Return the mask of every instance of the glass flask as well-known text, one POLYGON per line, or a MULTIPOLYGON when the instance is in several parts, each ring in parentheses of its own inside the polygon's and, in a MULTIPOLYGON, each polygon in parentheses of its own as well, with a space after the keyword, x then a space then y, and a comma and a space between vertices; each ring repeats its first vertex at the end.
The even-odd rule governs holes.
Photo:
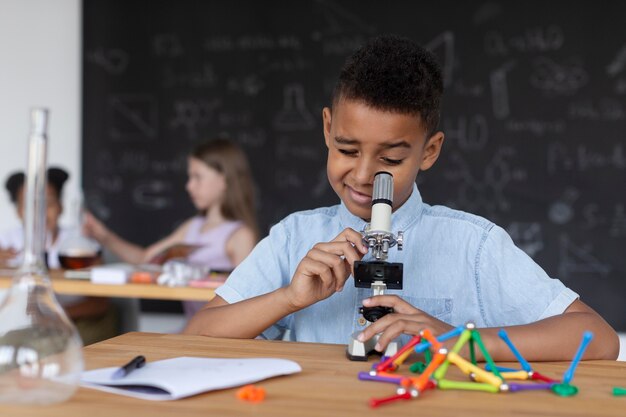
POLYGON ((45 198, 47 138, 46 134, 48 113, 46 109, 37 108, 31 111, 31 131, 29 139, 27 171, 26 175, 24 228, 25 234, 23 263, 14 276, 12 285, 4 299, 0 303, 0 404, 50 404, 66 400, 76 391, 83 368, 82 343, 77 331, 57 301, 52 290, 44 260, 45 236, 45 217, 46 203, 45 198))
POLYGON ((73 205, 73 217, 76 222, 70 229, 66 237, 60 243, 58 253, 60 265, 65 269, 78 269, 90 267, 99 262, 101 258, 101 248, 98 242, 83 235, 81 231, 82 221, 82 199, 78 198, 73 205))

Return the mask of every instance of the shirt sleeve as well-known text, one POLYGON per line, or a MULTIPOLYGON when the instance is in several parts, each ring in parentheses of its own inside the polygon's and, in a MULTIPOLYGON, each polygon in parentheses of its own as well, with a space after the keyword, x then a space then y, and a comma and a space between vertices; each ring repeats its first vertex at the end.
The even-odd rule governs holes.
POLYGON ((552 278, 524 252, 516 246, 506 231, 500 227, 494 225, 485 235, 477 256, 476 281, 479 302, 485 323, 490 327, 526 324, 563 313, 571 303, 580 296, 565 286, 560 280, 552 278))
MULTIPOLYGON (((216 290, 216 294, 230 304, 268 293, 287 285, 291 279, 288 256, 289 234, 283 220, 272 228, 268 236, 258 243, 251 253, 235 268, 225 283, 216 290)), ((262 333, 262 337, 269 339, 276 339, 281 337, 285 330, 289 328, 291 321, 291 315, 282 319, 262 333)))
POLYGON ((0 250, 8 250, 9 248, 8 240, 6 234, 7 236, 7 232, 5 231, 4 231, 0 233, 0 250))
POLYGON ((0 234, 0 249, 5 250, 14 249, 12 250, 21 251, 23 246, 23 232, 21 228, 19 230, 15 229, 11 229, 5 230, 0 234))

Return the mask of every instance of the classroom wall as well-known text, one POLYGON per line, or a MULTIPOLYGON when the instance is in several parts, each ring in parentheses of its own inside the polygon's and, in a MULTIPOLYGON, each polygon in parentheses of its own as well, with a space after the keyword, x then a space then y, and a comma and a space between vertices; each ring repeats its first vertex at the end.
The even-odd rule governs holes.
POLYGON ((0 230, 17 225, 18 219, 4 189, 4 183, 9 173, 25 169, 29 120, 29 109, 34 106, 47 106, 51 111, 49 133, 49 163, 62 166, 72 173, 64 194, 65 213, 61 220, 62 224, 69 224, 70 202, 77 196, 80 174, 80 60, 80 0, 0 0, 0 180, 2 184, 0 199, 0 230))

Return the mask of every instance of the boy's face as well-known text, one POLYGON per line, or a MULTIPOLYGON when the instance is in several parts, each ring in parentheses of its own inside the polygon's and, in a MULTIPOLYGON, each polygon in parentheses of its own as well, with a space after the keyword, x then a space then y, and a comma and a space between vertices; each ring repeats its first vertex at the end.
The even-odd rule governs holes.
POLYGON ((370 218, 374 176, 379 171, 389 171, 394 177, 393 209, 400 207, 411 195, 414 182, 419 171, 429 169, 437 159, 443 142, 443 133, 438 132, 429 138, 420 118, 413 115, 388 112, 374 109, 362 102, 342 99, 331 109, 325 108, 323 112, 324 135, 328 149, 327 172, 330 184, 352 214, 366 220, 370 218))
MULTIPOLYGON (((46 184, 46 227, 54 236, 57 231, 59 218, 63 210, 59 196, 54 188, 50 184, 46 184)), ((22 186, 18 191, 16 195, 16 208, 18 216, 22 222, 24 222, 25 210, 25 186, 22 186)))

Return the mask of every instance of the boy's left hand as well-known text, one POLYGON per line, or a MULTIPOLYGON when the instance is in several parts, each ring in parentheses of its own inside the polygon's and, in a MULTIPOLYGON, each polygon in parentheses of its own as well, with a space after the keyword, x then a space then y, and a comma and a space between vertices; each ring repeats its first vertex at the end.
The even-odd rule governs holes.
POLYGON ((382 306, 394 308, 394 313, 388 314, 368 326, 357 338, 361 341, 366 341, 377 334, 381 333, 380 337, 375 349, 380 352, 384 351, 389 343, 401 334, 418 335, 423 329, 428 329, 436 336, 453 329, 453 326, 439 320, 416 308, 396 295, 379 295, 363 300, 363 305, 367 307, 382 306))

